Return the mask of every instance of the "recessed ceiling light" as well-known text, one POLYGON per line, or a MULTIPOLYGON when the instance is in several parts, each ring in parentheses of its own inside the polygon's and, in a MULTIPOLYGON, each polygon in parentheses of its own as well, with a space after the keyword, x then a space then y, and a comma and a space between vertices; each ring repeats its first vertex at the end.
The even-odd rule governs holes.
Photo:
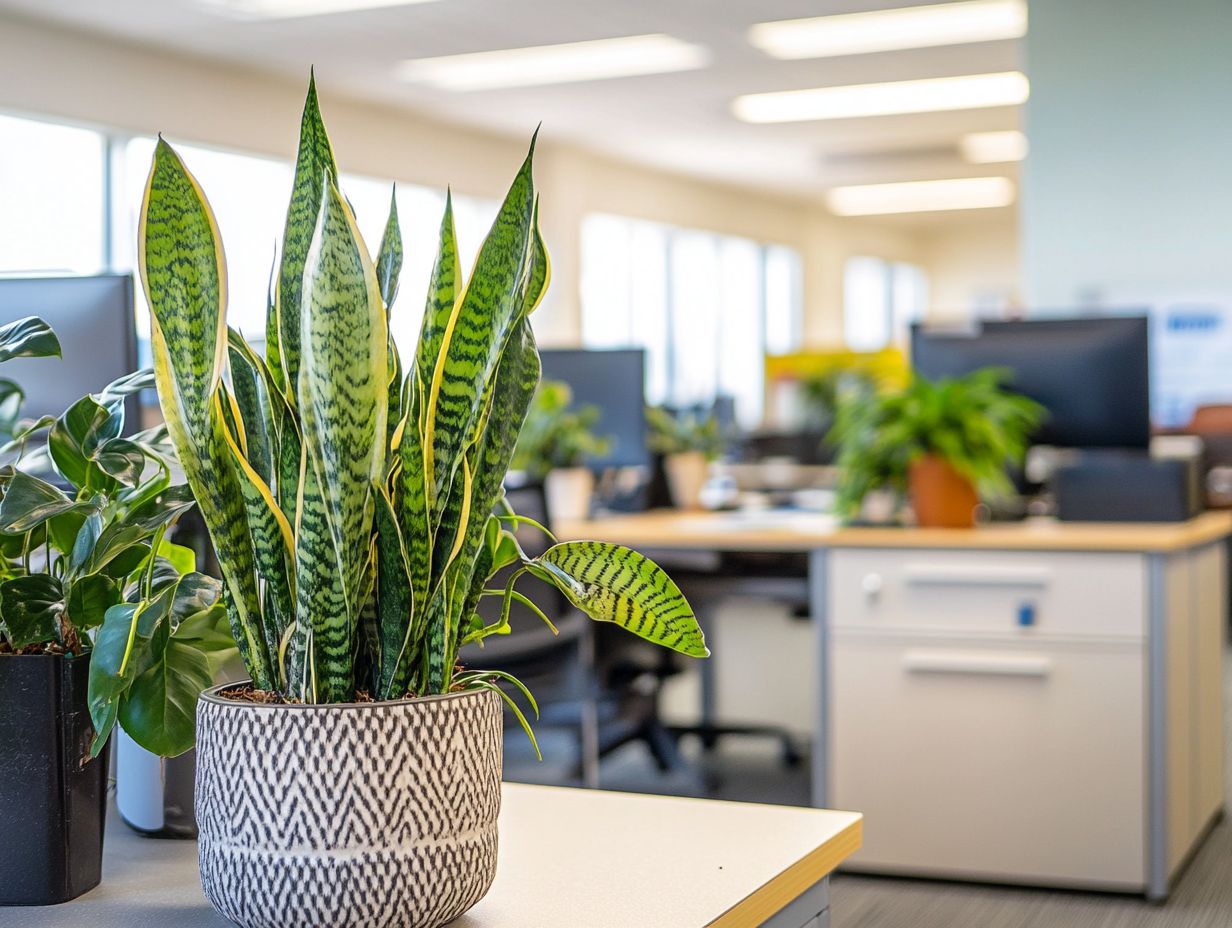
POLYGON ((1025 0, 962 0, 958 2, 772 22, 758 23, 748 30, 748 39, 754 46, 779 59, 799 59, 827 57, 1018 38, 1027 32, 1027 8, 1025 0))
POLYGON ((238 18, 253 19, 277 19, 294 18, 353 12, 375 9, 410 5, 433 1, 429 0, 202 0, 208 5, 238 18))
POLYGON ((1028 148, 1027 137, 1019 130, 1005 130, 965 134, 960 141, 960 149, 964 158, 971 163, 997 163, 1019 161, 1025 158, 1028 148))
POLYGON ((854 216, 1001 207, 1011 204, 1015 197, 1014 185, 1006 177, 978 177, 838 187, 832 189, 826 195, 830 211, 841 216, 854 216))
POLYGON ((745 122, 763 123, 836 119, 982 108, 1022 104, 1029 96, 1029 82, 1021 72, 994 73, 857 85, 850 85, 743 95, 733 101, 733 113, 745 122))
POLYGON ((406 81, 428 84, 445 90, 468 91, 575 82, 691 70, 704 67, 709 61, 708 50, 661 34, 646 35, 408 60, 399 65, 399 76, 406 81))

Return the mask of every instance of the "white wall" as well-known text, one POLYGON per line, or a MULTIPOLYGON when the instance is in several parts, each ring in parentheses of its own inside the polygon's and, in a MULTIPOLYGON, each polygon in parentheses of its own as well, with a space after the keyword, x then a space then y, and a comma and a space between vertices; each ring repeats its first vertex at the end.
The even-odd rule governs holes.
MULTIPOLYGON (((818 203, 694 179, 623 163, 552 141, 551 135, 541 138, 536 171, 544 232, 553 256, 554 280, 549 296, 535 318, 543 344, 574 344, 579 336, 580 220, 587 212, 606 211, 782 243, 800 250, 804 266, 805 340, 813 344, 834 344, 841 332, 841 266, 848 253, 872 253, 905 260, 916 260, 913 236, 875 223, 834 219, 818 203)), ((0 111, 42 115, 145 134, 161 131, 173 138, 289 158, 294 154, 304 83, 0 15, 0 111)), ((319 82, 323 108, 342 170, 489 197, 500 197, 525 153, 526 140, 454 125, 403 110, 331 95, 326 73, 319 82)))
POLYGON ((1021 305, 1021 270, 1019 256, 1019 238, 1015 215, 1008 213, 991 219, 967 218, 930 229, 920 236, 919 247, 921 262, 929 276, 929 318, 933 321, 955 321, 971 319, 975 314, 1021 305))
POLYGON ((1136 302, 1215 293, 1232 294, 1232 1, 1223 0, 1032 0, 1025 57, 1032 90, 1025 117, 1031 150, 1024 167, 1022 218, 1026 291, 1032 305, 1057 307, 1095 301, 1136 302))

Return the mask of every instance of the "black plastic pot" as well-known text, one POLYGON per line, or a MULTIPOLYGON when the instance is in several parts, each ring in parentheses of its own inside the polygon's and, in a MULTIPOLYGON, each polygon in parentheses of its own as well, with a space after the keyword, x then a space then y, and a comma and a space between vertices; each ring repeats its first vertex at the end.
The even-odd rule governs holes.
POLYGON ((89 657, 0 655, 0 905, 46 905, 69 901, 97 885, 100 881, 108 769, 107 750, 90 761, 89 747, 94 734, 87 703, 89 657))

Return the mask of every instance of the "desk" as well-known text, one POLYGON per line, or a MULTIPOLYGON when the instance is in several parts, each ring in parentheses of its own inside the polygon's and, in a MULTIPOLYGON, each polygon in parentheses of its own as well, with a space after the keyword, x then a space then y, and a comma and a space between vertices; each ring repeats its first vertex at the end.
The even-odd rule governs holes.
MULTIPOLYGON (((861 844, 861 815, 852 813, 510 784, 504 784, 500 824, 500 853, 496 880, 484 899, 449 928, 756 928, 825 928, 828 924, 828 874, 861 844)), ((46 908, 0 908, 0 922, 7 928, 225 928, 229 923, 211 909, 200 889, 195 842, 141 838, 119 823, 113 813, 107 834, 102 885, 70 903, 46 908)))
MULTIPOLYGON (((1142 892, 1160 900, 1223 807, 1223 711, 1221 683, 1227 609, 1225 540, 1232 531, 1232 513, 1212 513, 1178 524, 1083 524, 1038 520, 961 530, 840 527, 823 516, 655 512, 558 526, 561 537, 608 541, 646 550, 808 553, 809 608, 815 622, 819 704, 813 755, 814 804, 860 808, 871 823, 864 849, 848 863, 853 870, 1142 892)), ((711 648, 723 660, 721 639, 711 648)))

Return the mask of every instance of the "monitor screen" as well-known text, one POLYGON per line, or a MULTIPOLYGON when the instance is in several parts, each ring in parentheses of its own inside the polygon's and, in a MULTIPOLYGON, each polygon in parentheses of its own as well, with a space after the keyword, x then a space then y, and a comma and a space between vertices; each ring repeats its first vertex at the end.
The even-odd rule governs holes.
POLYGON ((912 329, 912 367, 918 374, 930 378, 961 376, 977 369, 991 366, 1009 369, 1008 386, 1044 405, 1048 415, 1033 440, 1037 444, 1079 448, 1147 448, 1150 441, 1150 415, 1148 325, 1146 316, 1095 317, 983 323, 968 331, 931 330, 917 324, 912 329))
MULTIPOLYGON (((58 416, 81 397, 98 392, 114 380, 138 369, 132 279, 129 275, 104 275, 89 277, 0 278, 0 326, 31 315, 44 319, 55 331, 61 344, 62 358, 17 358, 0 365, 0 375, 17 383, 25 393, 23 417, 58 416)), ((136 395, 126 402, 125 434, 130 434, 140 429, 136 395)))
POLYGON ((599 409, 600 416, 596 429, 598 434, 611 436, 613 444, 608 455, 590 461, 591 466, 599 468, 649 465, 649 458, 646 443, 644 384, 645 354, 642 349, 585 350, 581 349, 544 349, 540 351, 542 363, 542 379, 565 382, 571 388, 574 406, 593 405, 599 409))

